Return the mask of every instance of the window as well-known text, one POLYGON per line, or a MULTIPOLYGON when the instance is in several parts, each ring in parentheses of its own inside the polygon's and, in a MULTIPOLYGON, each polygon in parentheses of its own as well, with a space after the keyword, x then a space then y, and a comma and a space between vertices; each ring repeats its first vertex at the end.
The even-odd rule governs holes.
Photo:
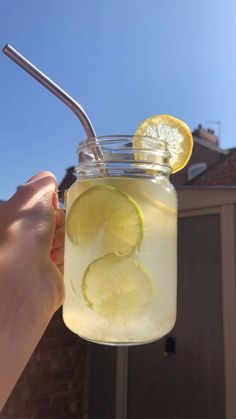
POLYGON ((208 165, 204 162, 200 163, 199 163, 191 165, 188 169, 188 180, 191 180, 200 174, 204 171, 206 170, 207 166, 208 165))

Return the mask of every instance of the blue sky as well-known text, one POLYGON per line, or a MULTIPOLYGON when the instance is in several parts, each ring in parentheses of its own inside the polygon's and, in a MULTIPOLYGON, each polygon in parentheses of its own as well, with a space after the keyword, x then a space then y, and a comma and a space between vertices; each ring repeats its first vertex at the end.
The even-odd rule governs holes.
MULTIPOLYGON (((98 135, 109 134, 132 134, 140 122, 147 117, 159 113, 171 114, 184 120, 193 130, 199 123, 218 129, 213 123, 208 125, 207 121, 221 121, 221 148, 236 146, 235 122, 236 118, 236 0, 39 0, 0 0, 0 47, 9 43, 18 50, 81 103, 87 112, 98 135)), ((69 109, 4 55, 0 52, 0 135, 1 141, 0 198, 5 199, 14 192, 17 186, 25 181, 37 171, 47 169, 55 173, 59 182, 63 178, 66 168, 76 163, 75 150, 84 133, 79 121, 69 109)))

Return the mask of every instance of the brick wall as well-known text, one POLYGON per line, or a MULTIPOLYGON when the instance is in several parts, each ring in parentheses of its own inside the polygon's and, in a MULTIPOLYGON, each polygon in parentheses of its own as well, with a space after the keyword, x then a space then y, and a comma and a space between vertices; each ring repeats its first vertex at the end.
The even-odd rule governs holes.
POLYGON ((45 418, 49 419, 58 418, 88 418, 89 380, 89 360, 91 344, 81 339, 67 329, 62 320, 61 309, 55 315, 33 354, 28 364, 5 406, 0 416, 0 418, 8 419, 14 419, 45 418))
POLYGON ((219 162, 211 167, 205 172, 200 175, 188 183, 194 185, 214 185, 221 186, 225 185, 230 186, 236 186, 236 150, 232 150, 229 154, 225 155, 219 162))
POLYGON ((206 163, 208 167, 218 162, 225 156, 218 151, 208 148, 206 146, 199 144, 195 141, 194 144, 193 151, 192 155, 188 164, 184 169, 179 172, 178 172, 171 177, 173 184, 178 185, 182 185, 187 183, 188 181, 188 167, 191 165, 204 162, 206 163))

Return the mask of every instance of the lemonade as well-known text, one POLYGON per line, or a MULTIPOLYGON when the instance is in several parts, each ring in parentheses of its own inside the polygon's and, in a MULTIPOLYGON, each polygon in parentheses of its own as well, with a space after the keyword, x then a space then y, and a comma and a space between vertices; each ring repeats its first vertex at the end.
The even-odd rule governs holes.
MULTIPOLYGON (((65 282, 67 298, 63 310, 64 321, 71 330, 83 337, 98 342, 119 344, 136 343, 154 340, 163 336, 172 328, 175 321, 176 309, 176 255, 177 251, 176 240, 176 192, 166 177, 160 176, 155 179, 124 177, 112 177, 82 180, 73 184, 67 195, 67 214, 70 214, 70 210, 78 198, 87 192, 87 196, 102 185, 114 188, 114 195, 118 194, 118 202, 120 194, 124 193, 126 197, 131 198, 133 206, 137 209, 136 231, 140 237, 135 237, 135 227, 132 236, 128 237, 130 249, 126 248, 125 229, 123 233, 125 243, 117 246, 124 251, 119 252, 112 248, 112 243, 105 244, 102 229, 92 239, 82 240, 70 237, 67 230, 65 248, 65 282), (133 247, 136 240, 137 248, 133 247)), ((94 210, 93 218, 99 210, 99 202, 91 202, 91 206, 94 210)), ((92 222, 91 215, 86 212, 90 222, 92 222)), ((125 202, 121 202, 121 206, 125 206, 125 202)))
POLYGON ((177 199, 175 190, 169 179, 169 175, 182 169, 187 163, 191 155, 193 142, 191 132, 185 123, 171 116, 165 115, 155 115, 142 122, 138 127, 134 136, 114 136, 89 139, 80 144, 78 151, 79 163, 76 169, 77 180, 66 193, 66 213, 65 270, 64 276, 66 296, 63 308, 63 317, 67 327, 83 338, 99 343, 114 345, 132 345, 151 342, 162 337, 172 329, 176 316, 177 265, 177 199))

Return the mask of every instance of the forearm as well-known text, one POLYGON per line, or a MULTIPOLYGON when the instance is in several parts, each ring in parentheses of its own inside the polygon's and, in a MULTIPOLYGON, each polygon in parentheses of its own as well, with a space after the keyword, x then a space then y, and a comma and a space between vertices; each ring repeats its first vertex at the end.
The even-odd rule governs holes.
POLYGON ((63 254, 64 238, 62 232, 57 236, 58 226, 63 232, 64 218, 58 219, 59 215, 52 209, 53 197, 56 187, 55 178, 47 171, 32 178, 29 182, 19 189, 13 197, 0 205, 0 411, 15 385, 17 380, 25 367, 47 326, 52 316, 62 303, 64 296, 64 289, 63 278, 59 268, 63 269, 63 254), (53 262, 49 255, 52 249, 54 253, 53 262))
POLYGON ((48 309, 47 313, 44 309, 40 314, 40 309, 32 318, 30 311, 27 306, 27 301, 22 300, 20 301, 15 299, 14 301, 6 301, 6 311, 2 306, 0 312, 0 412, 16 383, 39 341, 49 322, 53 314, 53 310, 48 309))

